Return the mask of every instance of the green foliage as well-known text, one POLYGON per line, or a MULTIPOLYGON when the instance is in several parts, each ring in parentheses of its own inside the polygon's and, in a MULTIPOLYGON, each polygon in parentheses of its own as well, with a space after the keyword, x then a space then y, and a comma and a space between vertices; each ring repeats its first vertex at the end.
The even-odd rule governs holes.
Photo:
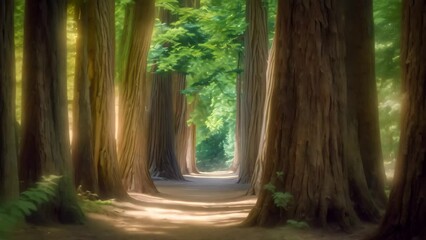
MULTIPOLYGON (((293 199, 293 195, 291 193, 287 192, 278 191, 276 186, 271 182, 268 182, 270 183, 264 185, 264 189, 272 194, 272 198, 274 202, 274 205, 280 209, 285 210, 286 210, 293 199)), ((309 224, 304 221, 297 221, 292 219, 288 219, 290 220, 287 220, 287 224, 292 227, 302 229, 309 228, 309 224)), ((276 177, 279 182, 283 182, 284 180, 284 173, 282 172, 276 172, 276 177)))
POLYGON ((42 177, 42 180, 36 184, 36 186, 25 191, 21 193, 20 197, 15 201, 7 203, 0 205, 0 238, 7 236, 14 227, 22 221, 25 216, 29 216, 33 212, 37 211, 37 207, 43 203, 49 202, 56 194, 56 190, 58 182, 61 177, 58 176, 51 175, 47 177, 42 177))
MULTIPOLYGON (((221 170, 228 169, 230 165, 230 159, 234 156, 227 156, 225 149, 226 148, 225 143, 227 142, 228 132, 228 128, 224 127, 209 136, 199 143, 196 148, 196 154, 197 164, 198 168, 202 171, 206 171, 221 170)), ((201 125, 199 129, 204 129, 201 125)))
POLYGON ((401 20, 401 0, 374 0, 374 7, 375 40, 376 58, 376 72, 378 93, 380 126, 383 155, 385 161, 394 161, 396 156, 396 152, 398 148, 400 131, 399 127, 400 105, 400 98, 399 94, 400 82, 400 42, 401 20))
POLYGON ((309 228, 309 224, 304 221, 288 220, 287 219, 287 224, 292 227, 300 229, 304 229, 309 228))
POLYGON ((79 205, 84 212, 95 213, 103 213, 107 212, 107 209, 104 208, 107 206, 111 206, 112 204, 112 200, 91 200, 79 197, 79 205))

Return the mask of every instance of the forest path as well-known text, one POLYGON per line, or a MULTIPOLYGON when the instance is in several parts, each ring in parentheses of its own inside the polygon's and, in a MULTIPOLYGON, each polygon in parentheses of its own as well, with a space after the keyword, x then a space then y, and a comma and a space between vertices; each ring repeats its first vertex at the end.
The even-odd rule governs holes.
POLYGON ((181 182, 176 181, 160 180, 154 182, 161 193, 154 196, 134 193, 130 193, 133 202, 115 202, 101 213, 89 213, 86 225, 70 226, 66 225, 44 226, 29 226, 17 232, 14 239, 19 240, 28 240, 32 239, 41 240, 47 239, 84 240, 88 239, 111 240, 131 240, 135 239, 158 240, 235 240, 239 239, 248 240, 323 240, 360 239, 371 226, 364 226, 354 234, 349 235, 331 230, 323 230, 309 229, 301 230, 290 227, 262 228, 244 228, 239 226, 254 205, 256 200, 255 196, 244 196, 248 185, 237 184, 237 176, 229 172, 215 172, 184 176, 188 180, 181 182))

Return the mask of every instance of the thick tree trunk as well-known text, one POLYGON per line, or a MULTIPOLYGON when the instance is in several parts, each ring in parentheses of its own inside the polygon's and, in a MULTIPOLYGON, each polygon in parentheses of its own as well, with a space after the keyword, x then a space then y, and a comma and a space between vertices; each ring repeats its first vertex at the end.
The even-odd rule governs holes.
POLYGON ((88 58, 90 89, 90 98, 92 115, 94 158, 95 166, 97 167, 99 190, 100 196, 104 198, 126 198, 127 194, 122 184, 118 166, 115 133, 115 110, 114 77, 114 51, 115 47, 114 16, 114 6, 115 2, 112 0, 94 0, 88 2, 89 18, 89 25, 88 48, 89 54, 88 58))
POLYGON ((393 185, 390 195, 386 213, 378 233, 372 239, 389 240, 426 239, 426 206, 425 202, 426 196, 426 104, 426 44, 425 46, 426 38, 426 2, 422 0, 417 0, 409 1, 405 0, 403 3, 403 24, 401 57, 402 69, 403 102, 400 144, 393 185))
POLYGON ((54 174, 62 176, 58 189, 57 197, 50 206, 44 208, 45 212, 40 213, 38 217, 51 220, 56 217, 59 221, 72 223, 81 222, 83 215, 77 203, 71 179, 70 149, 66 89, 66 0, 60 0, 52 1, 48 0, 41 0, 37 1, 26 1, 25 10, 25 23, 23 77, 23 117, 22 121, 23 135, 20 168, 20 175, 24 189, 30 187, 44 175, 54 174))
POLYGON ((346 81, 344 67, 344 44, 342 34, 342 10, 337 0, 325 1, 308 0, 303 2, 291 0, 278 2, 278 11, 275 41, 275 60, 271 83, 273 87, 268 108, 269 118, 265 129, 264 164, 261 185, 269 183, 275 186, 277 192, 290 192, 293 197, 287 208, 278 208, 274 203, 273 194, 265 189, 261 190, 257 203, 245 221, 246 225, 273 225, 289 219, 302 220, 324 226, 330 221, 336 222, 343 228, 349 227, 357 217, 351 202, 347 184, 347 175, 344 159, 344 133, 346 126, 346 81), (284 173, 281 178, 278 173, 284 173))
POLYGON ((145 109, 147 98, 146 96, 148 83, 147 68, 147 58, 150 45, 154 21, 155 8, 153 0, 147 1, 139 0, 127 6, 126 15, 126 19, 123 37, 123 53, 122 60, 123 68, 120 86, 118 148, 120 169, 122 180, 126 189, 144 193, 154 193, 158 192, 150 176, 148 166, 148 145, 147 143, 148 133, 143 126, 146 125, 145 109))
POLYGON ((4 0, 0 2, 0 134, 0 203, 16 198, 19 192, 17 161, 17 151, 15 125, 15 68, 14 25, 14 0, 4 0))
POLYGON ((266 73, 268 53, 267 12, 263 0, 246 0, 246 19, 248 26, 245 37, 245 46, 244 69, 241 81, 240 124, 240 135, 241 152, 239 152, 240 164, 239 183, 250 183, 255 167, 258 154, 263 115, 264 103, 266 87, 266 73))
MULTIPOLYGON (((175 146, 176 142, 175 138, 174 123, 172 87, 172 79, 173 72, 155 72, 152 84, 151 109, 149 135, 149 149, 150 171, 152 176, 178 180, 185 180, 180 171, 178 160, 176 156, 175 146)), ((171 24, 174 20, 175 16, 173 16, 169 10, 164 9, 160 9, 159 16, 160 20, 166 24, 171 24)))
POLYGON ((74 179, 76 187, 81 186, 83 190, 88 190, 97 194, 98 188, 97 170, 93 158, 93 146, 92 123, 89 86, 88 65, 88 22, 89 14, 87 1, 79 0, 75 6, 75 17, 77 25, 78 36, 76 45, 76 57, 74 87, 73 121, 72 142, 72 157, 74 168, 74 179))
POLYGON ((186 75, 183 73, 172 73, 172 87, 174 122, 175 144, 176 155, 180 170, 182 174, 189 174, 190 172, 187 163, 187 158, 189 140, 190 128, 187 123, 189 117, 188 106, 186 96, 182 92, 186 87, 186 75))
POLYGON ((150 171, 152 176, 178 180, 184 180, 179 168, 174 149, 175 143, 173 124, 172 80, 170 73, 156 73, 153 80, 152 89, 151 112, 149 134, 149 145, 150 153, 149 157, 150 161, 150 171))
MULTIPOLYGON (((347 48, 346 69, 348 85, 348 107, 349 111, 348 122, 348 136, 352 142, 349 146, 348 160, 354 164, 357 169, 355 174, 349 176, 354 176, 358 175, 363 180, 360 180, 367 183, 367 188, 359 186, 357 190, 359 197, 355 197, 354 202, 358 203, 365 200, 373 198, 378 206, 384 208, 387 198, 384 191, 385 185, 385 175, 381 149, 379 120, 378 115, 378 103, 375 76, 374 39, 373 4, 371 0, 347 0, 345 8, 346 50, 347 48)), ((378 217, 377 213, 371 213, 366 214, 378 217)), ((370 206, 372 211, 374 206, 370 206)))

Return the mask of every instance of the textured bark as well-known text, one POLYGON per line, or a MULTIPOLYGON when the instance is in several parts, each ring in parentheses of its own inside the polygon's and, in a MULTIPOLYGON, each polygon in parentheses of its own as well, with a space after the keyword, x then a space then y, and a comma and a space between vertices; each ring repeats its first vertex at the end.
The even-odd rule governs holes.
POLYGON ((272 193, 264 189, 260 192, 258 200, 245 222, 246 225, 273 225, 289 219, 302 220, 323 226, 330 222, 337 222, 343 229, 351 226, 356 217, 349 195, 344 158, 344 132, 346 125, 346 82, 344 68, 344 43, 342 35, 342 10, 337 0, 325 1, 308 0, 303 2, 292 0, 278 2, 278 10, 275 41, 275 56, 271 84, 272 90, 268 110, 269 118, 265 129, 264 164, 261 185, 271 183, 276 187, 276 191, 287 192, 293 194, 293 199, 287 209, 277 207, 274 203, 272 193), (277 177, 277 172, 283 172, 283 178, 277 177))
POLYGON ((188 145, 186 158, 188 171, 190 174, 193 173, 199 173, 199 171, 196 165, 196 125, 192 124, 189 126, 188 141, 188 145))
POLYGON ((267 21, 266 8, 262 0, 246 0, 246 20, 248 24, 245 36, 245 46, 244 69, 241 81, 240 122, 240 140, 241 148, 239 154, 240 171, 239 176, 239 183, 250 183, 255 167, 258 154, 263 115, 266 84, 266 73, 268 53, 268 44, 267 21))
POLYGON ((76 187, 81 186, 83 190, 87 190, 96 193, 98 192, 98 187, 97 170, 93 158, 93 147, 92 122, 90 100, 88 68, 88 22, 89 14, 87 1, 78 0, 75 6, 75 18, 77 25, 78 36, 76 44, 76 57, 74 85, 73 121, 72 142, 72 157, 74 168, 74 179, 76 187))
POLYGON ((60 0, 54 1, 46 0, 26 1, 25 6, 23 77, 23 111, 22 126, 23 134, 20 167, 20 179, 24 189, 30 187, 44 175, 56 174, 62 176, 58 186, 58 192, 54 201, 41 208, 45 211, 39 211, 37 217, 47 220, 57 220, 70 223, 81 222, 83 215, 77 203, 71 178, 70 149, 66 89, 66 0, 60 0))
POLYGON ((89 20, 89 25, 88 48, 89 54, 88 58, 90 89, 90 96, 92 117, 93 135, 93 155, 96 168, 97 167, 99 191, 100 196, 104 198, 126 198, 127 194, 122 184, 118 166, 115 133, 115 114, 114 79, 114 51, 115 47, 114 16, 114 0, 94 0, 88 2, 89 20))
POLYGON ((426 196, 426 102, 426 44, 426 14, 426 2, 422 0, 403 1, 403 2, 403 23, 401 56, 403 96, 400 143, 393 185, 390 195, 386 213, 378 233, 372 239, 389 240, 422 239, 426 239, 426 206, 425 202, 426 196))
POLYGON ((16 198, 19 192, 17 161, 17 150, 15 126, 15 74, 14 19, 14 0, 5 0, 0 3, 0 133, 0 203, 16 198))
POLYGON ((145 113, 145 109, 147 105, 147 87, 149 86, 147 72, 147 58, 151 40, 155 14, 154 0, 146 1, 138 0, 126 7, 126 20, 124 30, 122 63, 123 67, 120 86, 118 146, 118 150, 121 178, 126 189, 138 192, 147 193, 154 193, 158 192, 150 176, 148 166, 148 132, 145 126, 147 121, 145 113))
POLYGON ((156 73, 153 80, 152 87, 151 111, 149 133, 149 149, 150 171, 152 176, 178 180, 184 180, 179 168, 175 153, 175 142, 173 124, 172 80, 170 73, 156 73))
MULTIPOLYGON (((238 74, 236 80, 236 113, 235 122, 235 144, 234 157, 233 162, 230 169, 236 173, 240 173, 240 163, 241 141, 241 82, 242 74, 238 74)), ((241 51, 238 55, 237 67, 238 69, 242 69, 243 61, 243 51, 241 51)))
POLYGON ((373 4, 371 0, 346 0, 345 12, 346 46, 347 51, 346 64, 346 69, 348 85, 348 135, 350 143, 348 143, 348 160, 352 167, 350 176, 359 176, 360 180, 350 180, 353 185, 352 190, 354 194, 353 199, 354 203, 369 202, 370 210, 366 211, 366 218, 378 218, 378 212, 369 199, 374 199, 377 205, 384 208, 387 198, 384 191, 385 187, 385 175, 381 149, 379 119, 378 116, 378 103, 375 76, 374 37, 373 8, 373 4), (368 187, 355 184, 357 183, 366 182, 368 187))
MULTIPOLYGON (((184 179, 180 170, 176 155, 175 146, 176 142, 175 138, 174 123, 172 88, 172 72, 156 72, 154 76, 152 84, 151 109, 150 117, 149 140, 149 151, 150 171, 152 176, 178 180, 184 180, 184 179)), ((175 21, 176 16, 172 15, 170 11, 165 9, 160 9, 159 14, 160 21, 166 24, 170 24, 175 21)))
POLYGON ((186 75, 183 73, 172 73, 172 90, 174 121, 175 147, 176 155, 180 170, 182 174, 189 174, 190 172, 187 163, 187 158, 189 140, 190 128, 187 123, 189 117, 188 106, 186 96, 182 92, 186 87, 186 75))
POLYGON ((266 76, 266 94, 264 104, 264 108, 262 126, 261 134, 258 153, 258 158, 256 162, 255 170, 252 176, 250 186, 247 192, 247 195, 255 195, 259 194, 262 188, 261 183, 261 179, 265 163, 265 159, 264 158, 265 154, 265 150, 267 135, 266 128, 269 124, 270 116, 270 108, 272 92, 276 86, 272 80, 273 73, 275 70, 274 68, 275 64, 273 64, 275 60, 275 45, 274 43, 269 52, 266 76))

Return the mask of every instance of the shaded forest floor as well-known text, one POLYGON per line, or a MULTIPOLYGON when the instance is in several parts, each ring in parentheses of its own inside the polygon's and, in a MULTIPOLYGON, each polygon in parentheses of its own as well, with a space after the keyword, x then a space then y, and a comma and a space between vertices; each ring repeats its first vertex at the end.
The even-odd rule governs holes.
POLYGON ((306 229, 296 229, 292 227, 260 228, 244 228, 237 225, 245 218, 255 203, 256 198, 252 196, 244 196, 247 185, 236 184, 236 176, 228 172, 216 172, 197 175, 186 176, 187 181, 183 182, 169 181, 156 181, 156 185, 161 193, 155 196, 131 193, 135 201, 131 203, 127 202, 114 202, 110 205, 102 207, 102 211, 87 214, 87 223, 83 225, 26 226, 16 231, 12 239, 21 240, 42 240, 46 239, 65 240, 84 240, 88 239, 111 240, 145 239, 154 240, 176 240, 180 239, 191 240, 229 240, 233 239, 256 240, 315 240, 351 240, 360 239, 375 226, 369 225, 362 225, 351 234, 344 233, 330 229, 324 230, 310 228, 306 229))

